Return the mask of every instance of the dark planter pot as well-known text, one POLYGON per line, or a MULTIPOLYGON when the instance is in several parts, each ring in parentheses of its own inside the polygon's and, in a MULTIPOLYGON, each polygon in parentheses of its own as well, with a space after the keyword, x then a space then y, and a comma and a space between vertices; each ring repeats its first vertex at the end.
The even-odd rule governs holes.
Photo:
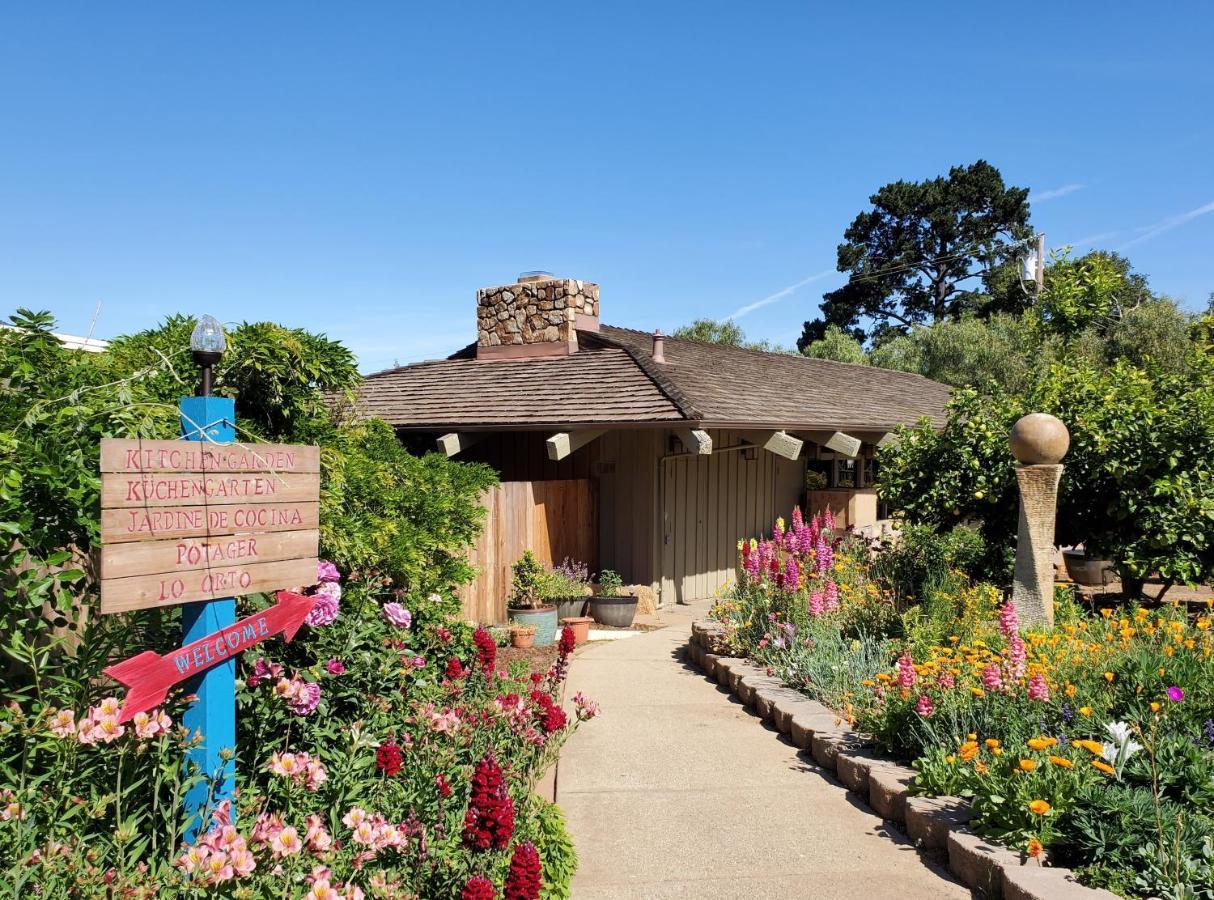
POLYGON ((590 599, 590 613, 595 622, 612 627, 627 628, 632 625, 637 609, 638 601, 635 596, 611 597, 596 596, 590 599))
POLYGON ((1110 560, 1090 558, 1081 551, 1073 551, 1069 550, 1063 552, 1064 561, 1068 576, 1076 583, 1085 586, 1104 587, 1109 583, 1118 579, 1110 560))
POLYGON ((578 618, 585 615, 586 606, 590 598, 584 595, 575 596, 547 598, 549 602, 556 605, 558 619, 573 618, 578 618))
POLYGON ((553 605, 534 609, 528 608, 508 608, 509 618, 514 622, 524 625, 532 625, 536 627, 533 647, 544 647, 553 644, 555 640, 558 620, 557 607, 553 605))

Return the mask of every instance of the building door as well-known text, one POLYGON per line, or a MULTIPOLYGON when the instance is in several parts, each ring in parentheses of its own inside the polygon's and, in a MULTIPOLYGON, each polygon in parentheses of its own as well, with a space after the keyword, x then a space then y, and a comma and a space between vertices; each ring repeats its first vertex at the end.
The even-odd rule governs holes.
POLYGON ((727 432, 713 432, 714 452, 710 455, 678 455, 662 459, 660 494, 661 560, 661 604, 669 605, 718 596, 734 579, 738 540, 769 533, 777 516, 788 517, 799 498, 803 483, 804 461, 790 461, 758 448, 748 452, 736 449, 742 439, 727 432))

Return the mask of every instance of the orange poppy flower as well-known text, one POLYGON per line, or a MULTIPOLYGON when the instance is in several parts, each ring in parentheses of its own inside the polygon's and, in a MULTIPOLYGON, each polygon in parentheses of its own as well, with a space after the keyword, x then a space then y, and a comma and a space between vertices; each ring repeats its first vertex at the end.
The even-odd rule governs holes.
POLYGON ((1028 804, 1028 809, 1036 815, 1044 815, 1049 812, 1052 808, 1048 802, 1039 799, 1033 801, 1028 804))

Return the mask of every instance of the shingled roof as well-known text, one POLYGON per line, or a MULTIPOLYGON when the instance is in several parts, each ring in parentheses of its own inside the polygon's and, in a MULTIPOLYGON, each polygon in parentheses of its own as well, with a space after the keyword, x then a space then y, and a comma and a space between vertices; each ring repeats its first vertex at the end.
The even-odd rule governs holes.
POLYGON ((925 416, 941 425, 950 388, 920 376, 870 367, 666 337, 664 364, 652 361, 652 334, 604 325, 598 332, 580 331, 580 351, 572 355, 525 359, 476 359, 474 344, 443 360, 410 365, 367 376, 358 394, 358 412, 409 430, 525 429, 546 427, 659 425, 667 422, 709 427, 888 431, 898 424, 912 424, 925 416))

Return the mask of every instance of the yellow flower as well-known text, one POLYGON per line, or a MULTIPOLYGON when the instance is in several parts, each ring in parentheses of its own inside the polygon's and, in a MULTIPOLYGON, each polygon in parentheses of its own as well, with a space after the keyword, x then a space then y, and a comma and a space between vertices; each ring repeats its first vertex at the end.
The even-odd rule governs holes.
POLYGON ((1001 747, 996 747, 991 750, 993 755, 997 757, 1002 755, 1003 751, 1001 747))
POLYGON ((1111 775, 1115 774, 1115 770, 1110 766, 1102 761, 1098 759, 1091 762, 1092 766, 1098 770, 1106 774, 1111 775))
POLYGON ((1021 759, 1019 762, 1019 769, 1026 772, 1032 772, 1037 767, 1037 763, 1033 760, 1029 759, 1021 759))
POLYGON ((973 687, 970 689, 973 696, 977 698, 981 698, 985 696, 985 693, 983 689, 977 687, 973 687))
POLYGON ((986 746, 993 749, 1000 747, 1000 740, 993 738, 989 738, 985 740, 986 746))
POLYGON ((955 763, 956 759, 955 755, 950 754, 945 757, 945 762, 951 764, 955 763))
POLYGON ((1073 768, 1073 763, 1068 759, 1054 755, 1050 755, 1049 760, 1053 765, 1064 768, 1073 768))
POLYGON ((974 741, 967 741, 958 748, 958 753, 963 761, 970 761, 979 753, 979 745, 974 741))
POLYGON ((1150 708, 1151 712, 1155 713, 1159 712, 1161 708, 1161 704, 1157 702, 1150 702, 1150 708))
POLYGON ((1044 815, 1049 812, 1052 808, 1048 802, 1039 799, 1033 801, 1028 804, 1028 809, 1036 815, 1044 815))
POLYGON ((1105 680, 1110 683, 1114 680, 1114 673, 1109 671, 1105 671, 1104 676, 1105 680))
POLYGON ((1093 714, 1092 707, 1084 706, 1080 707, 1078 711, 1082 716, 1089 717, 1093 714))

